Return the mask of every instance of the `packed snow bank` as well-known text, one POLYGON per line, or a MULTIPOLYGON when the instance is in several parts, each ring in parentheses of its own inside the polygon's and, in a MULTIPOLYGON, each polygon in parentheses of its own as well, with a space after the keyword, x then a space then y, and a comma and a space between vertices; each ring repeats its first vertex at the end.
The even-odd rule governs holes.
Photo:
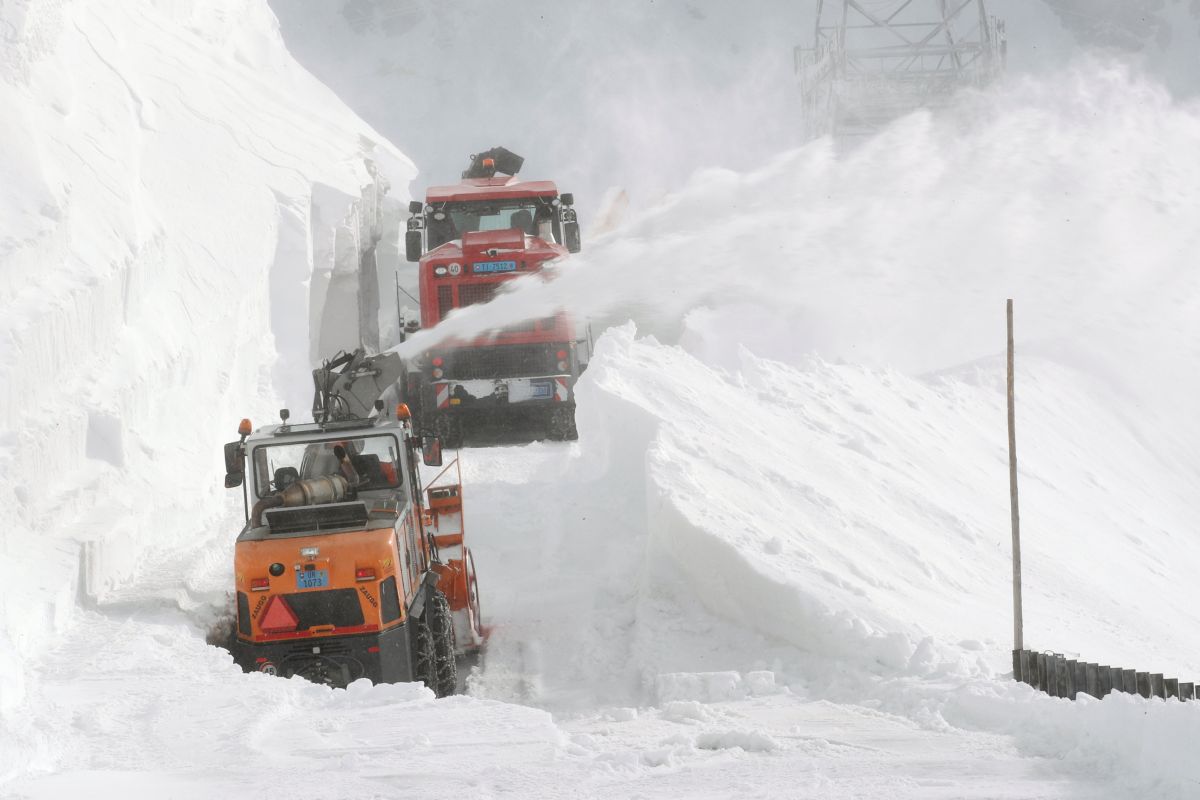
MULTIPOLYGON (((641 764, 667 764, 709 747, 795 756, 785 728, 771 728, 754 709, 766 705, 794 724, 823 702, 873 718, 872 734, 890 725, 910 726, 912 738, 1001 736, 985 746, 999 758, 1005 747, 1054 764, 1054 774, 1090 796, 1188 797, 1194 774, 1146 745, 1200 733, 1200 707, 1113 696, 1101 703, 1057 701, 1008 680, 1011 615, 1003 363, 998 357, 942 374, 924 376, 812 358, 793 366, 741 352, 738 368, 715 367, 694 351, 641 338, 628 326, 605 333, 580 387, 580 442, 567 448, 540 445, 466 452, 469 524, 492 634, 482 668, 468 683, 477 696, 541 705, 571 717, 599 705, 616 721, 642 718, 627 707, 658 707, 663 718, 698 730, 683 741, 659 740, 633 757, 641 764)), ((1129 432, 1105 383, 1051 359, 1026 358, 1017 375, 1025 414, 1026 636, 1029 643, 1129 665, 1196 674, 1195 637, 1157 609, 1185 609, 1193 598, 1188 566, 1199 554, 1184 535, 1190 515, 1187 484, 1129 432), (1128 540, 1130 530, 1168 532, 1178 561, 1128 540)), ((1006 796, 990 783, 969 788, 950 779, 945 796, 1006 796)), ((1038 791, 1055 796, 1047 773, 1038 791)), ((920 771, 914 759, 902 774, 920 771)))
MULTIPOLYGON (((924 378, 813 359, 799 368, 742 354, 742 366, 731 372, 707 365, 682 348, 636 338, 630 327, 607 332, 580 387, 581 443, 570 451, 550 450, 536 470, 483 457, 488 469, 470 467, 482 573, 510 576, 492 581, 490 611, 542 652, 559 654, 545 670, 540 700, 553 705, 556 691, 594 693, 606 702, 645 702, 654 674, 682 669, 760 670, 782 656, 792 677, 839 694, 883 674, 990 676, 1010 665, 1011 577, 1002 365, 999 358, 956 373, 924 378), (529 491, 563 499, 533 516, 516 508, 529 491), (537 596, 507 585, 524 569, 545 571, 537 596), (721 623, 706 619, 693 642, 681 620, 702 606, 721 623), (520 595, 521 607, 507 606, 509 595, 520 595)), ((1170 474, 1109 409, 1107 387, 1053 362, 1028 358, 1019 372, 1028 443, 1022 450, 1026 531, 1026 637, 1031 644, 1186 675, 1200 672, 1191 633, 1155 609, 1188 607, 1192 593, 1189 568, 1200 544, 1172 535, 1173 560, 1130 539, 1187 530, 1190 511, 1188 478, 1170 474), (1136 476, 1162 473, 1164 478, 1149 484, 1136 476)), ((501 649, 509 632, 503 625, 492 643, 501 649)))
POLYGON ((1111 797, 1149 797, 1178 800, 1194 797, 1200 778, 1200 765, 1189 755, 1200 728, 1200 707, 1194 704, 1116 694, 1099 701, 1084 694, 1076 701, 1050 698, 1022 685, 1002 686, 973 686, 955 689, 939 698, 927 698, 928 709, 937 708, 937 721, 968 730, 987 730, 1008 735, 1022 754, 1061 761, 1078 776, 1086 776, 1103 784, 1111 797))
POLYGON ((341 691, 297 679, 287 680, 242 673, 225 651, 206 645, 185 613, 141 602, 124 616, 82 611, 70 643, 39 662, 37 709, 10 721, 6 733, 24 745, 18 752, 5 740, 0 763, 0 793, 7 797, 55 798, 84 795, 101 798, 168 796, 181 798, 240 797, 282 797, 306 774, 325 798, 377 797, 381 783, 390 787, 387 796, 438 795, 453 786, 461 792, 485 779, 505 784, 504 770, 540 769, 560 750, 563 737, 546 712, 463 697, 439 702, 420 684, 372 685, 362 680, 341 691))
POLYGON ((231 502, 220 489, 220 442, 233 438, 241 416, 266 421, 283 401, 304 408, 309 396, 299 393, 319 332, 308 328, 308 308, 325 300, 308 288, 314 269, 329 269, 312 255, 333 233, 323 220, 344 218, 366 177, 364 157, 383 161, 400 186, 415 173, 411 165, 290 60, 265 2, 223 1, 198 5, 30 2, 0 9, 0 102, 6 110, 0 129, 0 305, 0 550, 7 566, 0 596, 0 710, 12 711, 28 684, 18 661, 39 651, 82 602, 102 601, 139 565, 163 553, 188 553, 184 569, 208 549, 228 554, 231 502))

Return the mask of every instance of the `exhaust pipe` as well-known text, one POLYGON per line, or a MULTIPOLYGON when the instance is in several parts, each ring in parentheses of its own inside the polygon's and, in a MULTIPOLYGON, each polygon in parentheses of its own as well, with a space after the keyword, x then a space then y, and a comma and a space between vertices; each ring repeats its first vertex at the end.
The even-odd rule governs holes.
POLYGON ((349 494, 350 483, 341 475, 328 475, 294 482, 281 492, 260 499, 254 506, 251 513, 251 525, 256 528, 262 526, 263 522, 262 516, 265 511, 273 508, 328 504, 345 500, 349 494))

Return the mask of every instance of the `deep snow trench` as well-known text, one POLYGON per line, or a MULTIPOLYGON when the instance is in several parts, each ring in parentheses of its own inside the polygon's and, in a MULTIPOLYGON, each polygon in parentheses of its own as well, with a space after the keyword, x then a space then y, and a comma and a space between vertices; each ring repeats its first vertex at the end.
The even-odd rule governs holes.
POLYGON ((308 365, 338 333, 322 325, 347 288, 336 256, 367 157, 385 164, 400 201, 414 167, 291 61, 262 2, 226 0, 201 8, 34 2, 0 12, 13 37, 1 63, 0 101, 16 112, 1 124, 0 213, 8 231, 0 242, 0 552, 0 792, 2 796, 295 796, 294 775, 323 775, 320 796, 645 797, 1188 797, 1200 774, 1189 754, 1200 706, 1135 700, 1055 701, 1009 681, 1010 579, 1002 358, 1004 297, 1017 298, 1027 638, 1031 646, 1188 677, 1200 673, 1193 565, 1200 556, 1193 528, 1200 429, 1194 416, 1200 288, 1190 260, 1200 242, 1200 166, 1191 155, 1200 113, 1118 68, 1088 62, 1046 80, 1021 80, 938 118, 916 113, 851 153, 818 142, 780 155, 754 172, 699 171, 666 200, 595 240, 550 283, 530 284, 458 316, 422 341, 565 305, 609 325, 579 389, 579 442, 465 450, 466 514, 492 640, 464 696, 437 701, 415 685, 330 688, 242 673, 204 634, 226 607, 241 499, 220 489, 220 448, 243 415, 265 423, 283 403, 302 408, 308 365))

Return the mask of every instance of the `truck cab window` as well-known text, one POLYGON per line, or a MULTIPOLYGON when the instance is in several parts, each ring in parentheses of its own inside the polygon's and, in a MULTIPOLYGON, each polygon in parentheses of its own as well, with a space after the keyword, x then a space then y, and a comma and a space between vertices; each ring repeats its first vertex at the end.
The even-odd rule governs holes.
POLYGON ((340 445, 349 455, 350 460, 362 483, 354 488, 359 491, 369 491, 375 489, 393 489, 401 485, 402 469, 398 456, 399 446, 394 436, 386 434, 299 444, 262 445, 255 449, 253 458, 256 495, 261 498, 281 491, 293 482, 328 475, 340 474, 340 463, 333 449, 340 445))
POLYGON ((467 232, 517 229, 538 236, 549 242, 559 241, 557 216, 548 198, 533 197, 504 202, 487 201, 448 203, 429 215, 428 224, 430 250, 467 232))

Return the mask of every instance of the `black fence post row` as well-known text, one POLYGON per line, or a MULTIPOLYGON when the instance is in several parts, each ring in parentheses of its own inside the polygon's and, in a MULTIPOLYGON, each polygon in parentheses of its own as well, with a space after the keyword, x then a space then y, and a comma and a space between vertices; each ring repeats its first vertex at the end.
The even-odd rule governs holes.
POLYGON ((1074 699, 1071 683, 1072 670, 1070 664, 1067 660, 1056 657, 1056 684, 1057 697, 1074 699))
POLYGON ((1087 693, 1087 685, 1086 672, 1087 666, 1085 662, 1073 661, 1073 688, 1072 699, 1076 698, 1079 693, 1087 693))
POLYGON ((1160 673, 1150 673, 1064 658, 1058 654, 1019 649, 1013 651, 1014 678, 1053 697, 1075 699, 1082 693, 1101 699, 1114 692, 1138 694, 1145 698, 1174 698, 1184 702, 1198 699, 1196 683, 1181 681, 1175 678, 1166 678, 1160 673))

